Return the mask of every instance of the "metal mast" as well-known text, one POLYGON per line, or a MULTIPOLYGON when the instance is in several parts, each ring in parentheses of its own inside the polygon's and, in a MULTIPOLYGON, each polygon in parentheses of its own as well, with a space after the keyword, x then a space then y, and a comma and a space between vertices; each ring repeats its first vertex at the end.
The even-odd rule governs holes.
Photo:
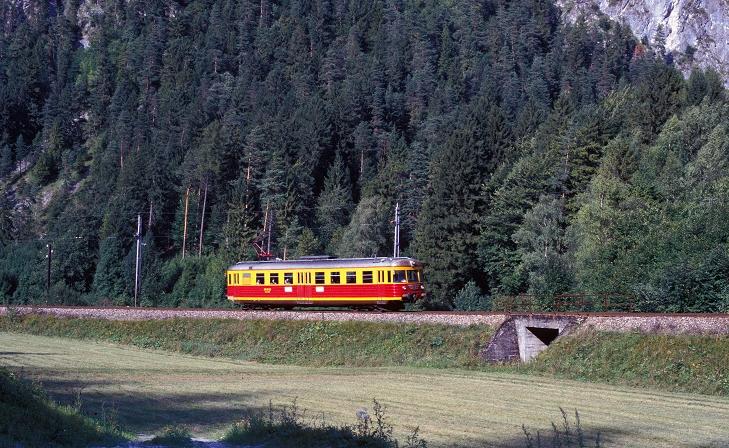
POLYGON ((51 271, 51 265, 52 251, 53 253, 52 246, 52 241, 47 244, 48 251, 47 256, 47 271, 46 294, 46 304, 50 303, 49 302, 50 296, 51 271))
POLYGON ((135 276, 134 299, 134 306, 137 307, 139 295, 141 288, 141 276, 142 256, 141 252, 142 244, 142 220, 141 213, 139 213, 138 216, 137 242, 136 253, 136 265, 135 276))
POLYGON ((394 246, 394 250, 393 257, 399 257, 399 247, 400 243, 399 239, 400 225, 400 212, 399 203, 397 201, 395 211, 395 227, 394 246))

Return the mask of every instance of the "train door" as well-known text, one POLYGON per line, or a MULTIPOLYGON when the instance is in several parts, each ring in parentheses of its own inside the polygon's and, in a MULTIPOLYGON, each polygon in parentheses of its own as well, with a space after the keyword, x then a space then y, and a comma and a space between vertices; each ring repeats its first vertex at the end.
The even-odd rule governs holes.
POLYGON ((311 274, 310 272, 297 272, 297 298, 300 303, 305 304, 311 304, 313 303, 311 299, 312 295, 311 274))
POLYGON ((393 297, 392 279, 392 270, 388 270, 385 272, 385 276, 386 276, 384 280, 385 284, 384 283, 383 287, 385 290, 385 296, 388 297, 393 297))
POLYGON ((386 291, 386 272, 382 270, 377 270, 377 295, 378 301, 384 300, 387 296, 386 291))

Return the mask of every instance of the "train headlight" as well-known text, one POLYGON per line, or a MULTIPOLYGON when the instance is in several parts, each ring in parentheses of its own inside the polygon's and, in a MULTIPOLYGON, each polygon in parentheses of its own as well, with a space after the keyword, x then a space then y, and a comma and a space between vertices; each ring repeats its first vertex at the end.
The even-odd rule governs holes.
POLYGON ((406 286, 402 286, 402 288, 405 292, 407 289, 407 287, 406 286))

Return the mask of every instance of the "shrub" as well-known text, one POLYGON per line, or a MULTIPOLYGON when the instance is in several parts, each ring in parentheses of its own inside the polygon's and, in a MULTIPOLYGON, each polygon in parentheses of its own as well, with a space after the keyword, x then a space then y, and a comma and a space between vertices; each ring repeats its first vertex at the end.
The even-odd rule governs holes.
MULTIPOLYGON (((552 426, 552 437, 550 442, 545 442, 548 437, 544 437, 545 446, 565 448, 577 447, 582 448, 586 447, 586 437, 581 427, 579 413, 575 409, 575 419, 576 421, 574 429, 571 426, 565 411, 560 407, 563 419, 562 428, 558 427, 553 421, 552 426)), ((521 426, 527 440, 527 448, 541 448, 543 442, 541 433, 537 430, 536 439, 529 433, 524 425, 521 426)), ((600 444, 600 435, 598 431, 595 440, 595 447, 599 448, 600 444)))
POLYGON ((161 445, 170 447, 191 446, 192 442, 191 435, 187 427, 183 425, 173 424, 162 429, 160 433, 156 434, 151 443, 155 445, 161 445))
POLYGON ((471 280, 458 292, 454 300, 454 310, 459 311, 491 311, 492 307, 492 301, 490 296, 482 294, 481 289, 476 285, 475 281, 471 280))
MULTIPOLYGON (((372 448, 397 448, 401 445, 392 435, 393 428, 386 420, 384 407, 375 399, 373 408, 374 418, 368 413, 366 408, 356 411, 357 423, 354 427, 346 425, 341 427, 324 424, 323 416, 321 422, 314 420, 312 424, 304 423, 304 413, 299 413, 295 399, 291 407, 285 407, 278 413, 274 412, 273 406, 269 405, 268 413, 253 413, 237 424, 223 437, 222 441, 238 445, 264 445, 269 448, 297 446, 302 448, 309 447, 335 446, 343 448, 353 447, 372 448)), ((419 438, 417 427, 402 446, 406 448, 427 448, 427 442, 419 438)))

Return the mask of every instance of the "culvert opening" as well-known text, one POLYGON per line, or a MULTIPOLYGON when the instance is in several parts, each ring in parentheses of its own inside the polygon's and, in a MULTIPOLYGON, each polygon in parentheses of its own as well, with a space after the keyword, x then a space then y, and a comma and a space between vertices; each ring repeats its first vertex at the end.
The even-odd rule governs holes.
POLYGON ((559 329, 553 328, 531 327, 525 327, 543 343, 548 346, 558 337, 559 333, 559 329))

